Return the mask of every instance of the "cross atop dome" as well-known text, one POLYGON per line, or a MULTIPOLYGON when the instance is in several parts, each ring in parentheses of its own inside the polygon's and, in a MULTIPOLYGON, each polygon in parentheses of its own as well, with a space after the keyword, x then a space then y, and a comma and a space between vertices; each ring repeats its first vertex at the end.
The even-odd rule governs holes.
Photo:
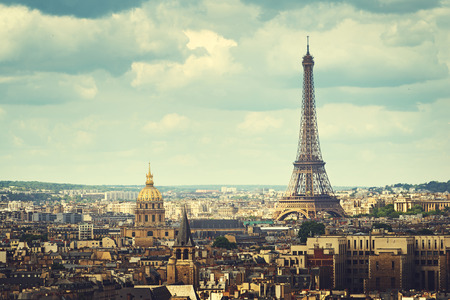
POLYGON ((146 184, 148 186, 152 186, 154 185, 153 176, 151 173, 150 164, 149 162, 149 170, 147 175, 145 176, 147 177, 146 184))

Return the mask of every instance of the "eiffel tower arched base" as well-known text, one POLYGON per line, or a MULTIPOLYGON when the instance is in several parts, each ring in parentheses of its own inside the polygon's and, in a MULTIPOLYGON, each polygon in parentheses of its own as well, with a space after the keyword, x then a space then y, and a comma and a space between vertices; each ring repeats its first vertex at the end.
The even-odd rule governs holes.
POLYGON ((279 200, 278 206, 273 217, 277 220, 284 220, 288 216, 292 214, 300 215, 308 219, 313 218, 319 218, 326 213, 331 215, 335 217, 344 217, 345 213, 340 204, 338 199, 334 197, 327 196, 323 197, 316 198, 318 197, 284 197, 279 200))

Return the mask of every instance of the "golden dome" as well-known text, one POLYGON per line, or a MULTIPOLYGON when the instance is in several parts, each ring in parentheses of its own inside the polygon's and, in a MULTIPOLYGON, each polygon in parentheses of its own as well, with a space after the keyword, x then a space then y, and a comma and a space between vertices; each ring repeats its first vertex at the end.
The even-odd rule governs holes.
POLYGON ((150 168, 150 163, 149 166, 149 171, 147 175, 146 185, 140 192, 137 199, 137 202, 158 201, 162 201, 162 196, 160 192, 157 188, 154 187, 153 176, 151 173, 150 168))

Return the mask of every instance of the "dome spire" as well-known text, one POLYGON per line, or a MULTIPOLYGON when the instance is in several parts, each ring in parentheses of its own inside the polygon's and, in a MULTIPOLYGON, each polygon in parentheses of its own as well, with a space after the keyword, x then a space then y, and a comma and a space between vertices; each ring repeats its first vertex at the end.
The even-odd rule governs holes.
POLYGON ((145 176, 147 177, 146 184, 148 186, 153 186, 154 182, 153 179, 153 175, 151 174, 150 163, 149 164, 149 170, 147 175, 145 176))

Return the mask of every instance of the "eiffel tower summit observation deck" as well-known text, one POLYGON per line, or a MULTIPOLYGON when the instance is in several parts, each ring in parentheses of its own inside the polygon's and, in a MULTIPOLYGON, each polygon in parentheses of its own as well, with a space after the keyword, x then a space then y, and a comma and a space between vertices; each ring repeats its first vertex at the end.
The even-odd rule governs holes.
POLYGON ((278 202, 274 217, 278 220, 283 220, 289 215, 294 214, 300 217, 313 218, 323 217, 328 214, 340 217, 344 216, 344 212, 338 200, 335 196, 329 180, 325 170, 325 163, 322 158, 320 147, 317 123, 314 90, 313 71, 314 61, 309 52, 309 38, 308 36, 307 51, 302 63, 304 71, 302 101, 302 113, 300 127, 299 141, 297 155, 290 182, 284 195, 278 202))

